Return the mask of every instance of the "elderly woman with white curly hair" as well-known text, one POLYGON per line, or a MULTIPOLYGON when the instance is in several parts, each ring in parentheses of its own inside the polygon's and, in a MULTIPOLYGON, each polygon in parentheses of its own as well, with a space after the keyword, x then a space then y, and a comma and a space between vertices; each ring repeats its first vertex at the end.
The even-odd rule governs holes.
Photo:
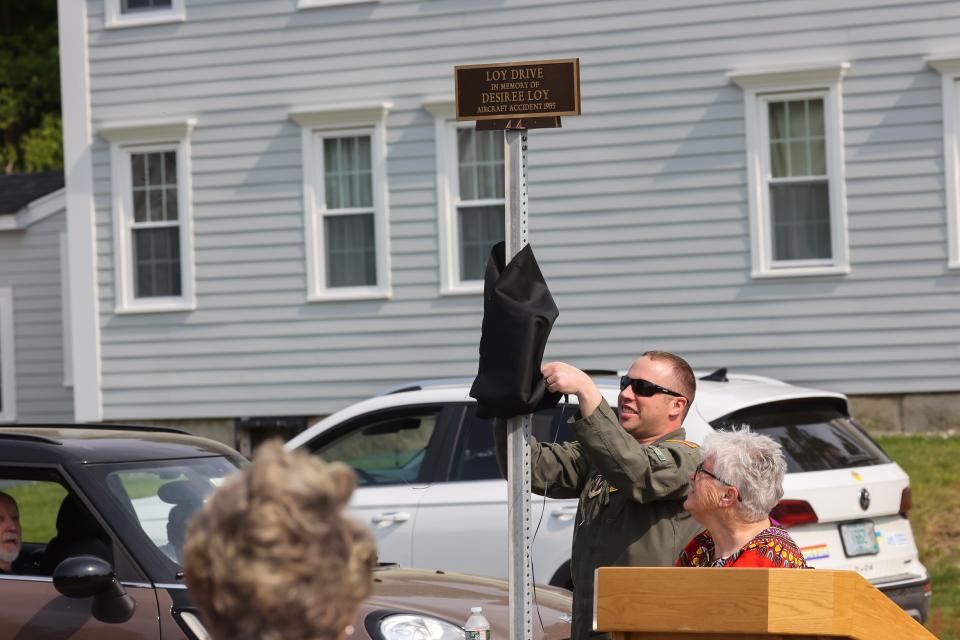
POLYGON ((691 476, 691 489, 683 506, 706 530, 697 535, 682 551, 676 565, 682 567, 732 567, 805 568, 806 564, 802 554, 786 530, 771 521, 769 514, 782 496, 786 462, 779 444, 769 437, 745 429, 708 435, 703 447, 703 461, 691 476))

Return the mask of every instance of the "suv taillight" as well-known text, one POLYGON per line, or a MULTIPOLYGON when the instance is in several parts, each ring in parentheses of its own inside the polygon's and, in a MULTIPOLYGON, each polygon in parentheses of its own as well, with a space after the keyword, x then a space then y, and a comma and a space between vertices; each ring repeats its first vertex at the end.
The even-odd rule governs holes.
POLYGON ((911 488, 908 484, 902 491, 899 510, 899 514, 905 518, 907 518, 912 505, 912 495, 911 488))
POLYGON ((800 524, 814 523, 818 522, 818 518, 813 508, 807 501, 799 500, 781 500, 771 512, 771 517, 779 522, 785 529, 800 524))

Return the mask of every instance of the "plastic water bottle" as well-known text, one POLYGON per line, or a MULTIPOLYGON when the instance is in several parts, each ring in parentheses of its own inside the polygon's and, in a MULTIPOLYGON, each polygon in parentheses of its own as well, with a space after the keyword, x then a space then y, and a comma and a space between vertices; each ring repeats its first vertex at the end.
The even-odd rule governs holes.
POLYGON ((490 640, 490 625, 488 621, 482 614, 482 607, 472 607, 470 616, 467 620, 464 626, 465 636, 465 640, 490 640))

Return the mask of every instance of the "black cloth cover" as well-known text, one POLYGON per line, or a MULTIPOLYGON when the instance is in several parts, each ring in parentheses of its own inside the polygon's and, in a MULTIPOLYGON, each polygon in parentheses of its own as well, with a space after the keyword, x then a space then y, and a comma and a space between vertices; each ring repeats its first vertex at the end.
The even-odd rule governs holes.
POLYGON ((547 392, 540 371, 544 350, 553 324, 559 313, 529 244, 524 247, 505 267, 505 242, 500 242, 492 248, 485 272, 484 304, 478 373, 469 393, 478 403, 477 415, 483 418, 509 418, 556 406, 562 394, 547 392))

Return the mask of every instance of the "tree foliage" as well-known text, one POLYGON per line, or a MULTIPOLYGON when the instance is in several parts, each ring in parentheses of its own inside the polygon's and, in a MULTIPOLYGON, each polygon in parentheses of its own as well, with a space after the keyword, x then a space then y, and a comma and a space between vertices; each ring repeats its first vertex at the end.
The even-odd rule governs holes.
POLYGON ((62 169, 62 150, 57 13, 56 0, 0 0, 0 107, 0 169, 5 173, 62 169))

